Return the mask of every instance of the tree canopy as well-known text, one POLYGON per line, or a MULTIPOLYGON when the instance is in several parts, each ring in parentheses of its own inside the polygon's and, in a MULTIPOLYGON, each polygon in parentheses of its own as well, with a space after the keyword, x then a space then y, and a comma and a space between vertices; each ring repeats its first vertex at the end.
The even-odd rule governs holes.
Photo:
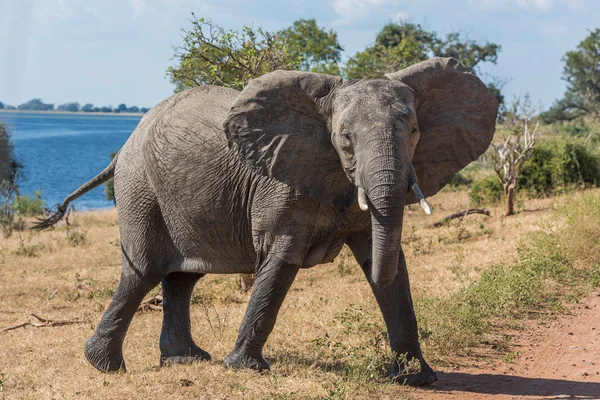
MULTIPOLYGON (((7 200, 9 200, 16 190, 16 182, 21 166, 16 160, 14 156, 13 146, 11 140, 9 131, 4 124, 0 122, 0 198, 5 206, 7 200)), ((6 210, 0 208, 0 220, 4 220, 6 210)))
POLYGON ((57 110, 61 111, 76 112, 80 110, 80 106, 79 103, 75 102, 70 102, 72 103, 67 103, 59 105, 57 108, 57 110))
POLYGON ((453 57, 457 59, 467 68, 476 73, 478 65, 485 62, 496 63, 501 46, 490 42, 480 43, 465 37, 460 33, 456 32, 440 37, 436 32, 426 30, 420 24, 404 23, 391 23, 384 26, 377 36, 374 43, 363 51, 357 53, 349 59, 344 70, 345 75, 350 79, 361 78, 373 78, 382 77, 385 73, 394 72, 432 57, 453 57))
POLYGON ((562 78, 569 84, 563 98, 555 102, 548 112, 543 114, 544 122, 568 121, 584 117, 591 117, 600 122, 600 29, 595 29, 578 45, 575 50, 567 52, 563 59, 565 65, 562 78))
MULTIPOLYGON (((384 26, 371 46, 349 58, 344 68, 339 66, 343 49, 338 40, 336 32, 319 27, 315 19, 301 19, 294 21, 292 25, 276 33, 272 33, 244 25, 241 30, 227 30, 209 20, 198 19, 192 14, 192 30, 183 30, 183 44, 174 48, 175 65, 168 68, 167 73, 178 92, 195 86, 208 84, 242 89, 249 80, 276 69, 292 69, 341 75, 348 79, 365 78, 380 78, 386 73, 396 71, 435 56, 456 58, 467 68, 477 74, 481 63, 496 63, 501 46, 490 42, 478 42, 456 32, 443 36, 412 23, 391 23, 384 26)), ((502 104, 503 100, 500 90, 502 85, 500 81, 494 80, 488 85, 502 104)))
POLYGON ((227 30, 209 20, 202 18, 198 19, 192 14, 192 30, 183 30, 183 44, 174 48, 176 65, 168 68, 167 73, 176 87, 176 92, 188 89, 195 86, 209 84, 240 89, 244 87, 249 80, 266 73, 280 69, 297 69, 301 59, 296 52, 293 55, 286 43, 278 39, 276 34, 244 25, 241 31, 235 30, 227 30))
POLYGON ((315 19, 300 19, 293 22, 292 26, 278 32, 276 38, 286 45, 293 59, 299 59, 299 70, 308 71, 340 75, 340 70, 338 65, 341 60, 342 47, 338 41, 337 34, 334 30, 327 31, 323 28, 318 27, 315 19))
POLYGON ((18 106, 19 111, 20 110, 37 111, 49 111, 54 109, 54 104, 48 103, 49 104, 44 103, 39 99, 33 99, 29 101, 18 106))

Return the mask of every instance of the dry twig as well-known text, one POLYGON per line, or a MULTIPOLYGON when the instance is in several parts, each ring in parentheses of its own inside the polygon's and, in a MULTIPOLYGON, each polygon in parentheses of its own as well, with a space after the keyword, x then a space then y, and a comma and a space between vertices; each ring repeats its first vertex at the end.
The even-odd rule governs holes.
POLYGON ((444 225, 451 220, 457 218, 465 217, 466 215, 475 214, 482 214, 488 216, 490 216, 490 211, 486 209, 482 208, 477 208, 479 209, 467 209, 467 210, 455 213, 448 216, 439 221, 435 222, 432 226, 435 227, 439 227, 444 225))
POLYGON ((162 295, 157 295, 143 301, 138 308, 138 312, 142 312, 150 310, 158 311, 162 311, 163 310, 162 303, 163 299, 162 295))
POLYGON ((41 317, 33 313, 29 314, 40 322, 27 321, 20 324, 0 329, 0 332, 4 332, 21 328, 21 327, 30 326, 38 328, 45 327, 49 327, 62 326, 76 324, 81 323, 85 323, 85 321, 77 320, 54 320, 41 317))

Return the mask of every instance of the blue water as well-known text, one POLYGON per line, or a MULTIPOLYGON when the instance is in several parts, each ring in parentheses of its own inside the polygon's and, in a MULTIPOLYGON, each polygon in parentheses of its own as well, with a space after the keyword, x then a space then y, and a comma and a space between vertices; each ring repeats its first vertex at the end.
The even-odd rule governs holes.
MULTIPOLYGON (((10 129, 17 159, 24 167, 24 176, 19 185, 21 194, 32 195, 39 189, 47 206, 52 206, 61 202, 71 192, 103 170, 110 163, 110 153, 120 149, 139 122, 142 116, 109 116, 82 114, 64 114, 1 112, 0 120, 10 129)), ((73 203, 77 209, 96 209, 113 207, 113 202, 106 200, 103 184, 81 197, 73 203)))

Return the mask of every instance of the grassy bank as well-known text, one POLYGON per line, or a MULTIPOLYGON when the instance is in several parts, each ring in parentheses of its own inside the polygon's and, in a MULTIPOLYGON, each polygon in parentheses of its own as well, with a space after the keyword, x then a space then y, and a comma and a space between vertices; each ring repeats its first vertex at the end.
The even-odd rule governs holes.
MULTIPOLYGON (((385 383, 384 368, 390 356, 383 321, 364 276, 346 249, 333 263, 300 272, 283 307, 264 354, 272 364, 272 372, 266 375, 225 370, 220 364, 232 347, 250 295, 239 290, 236 276, 207 276, 197 284, 192 302, 192 333, 197 343, 213 355, 214 362, 162 369, 158 367, 159 353, 158 344, 162 315, 159 311, 146 311, 136 314, 125 343, 126 374, 102 375, 87 364, 82 351, 85 340, 90 336, 118 282, 120 267, 120 251, 115 211, 74 214, 70 218, 71 226, 40 233, 16 232, 0 244, 0 328, 22 323, 33 313, 45 318, 78 322, 70 325, 40 328, 27 327, 0 333, 0 392, 8 398, 180 398, 329 398, 410 398, 414 391, 385 383)), ((597 227, 600 223, 600 191, 595 190, 573 196, 527 201, 527 208, 512 218, 502 218, 502 207, 492 208, 492 217, 470 216, 437 229, 430 226, 438 219, 467 207, 469 201, 466 192, 443 192, 430 199, 436 213, 429 218, 413 205, 405 212, 404 241, 425 355, 436 367, 459 364, 482 350, 494 349, 490 361, 501 363, 512 351, 504 332, 517 329, 525 318, 549 319, 595 287, 600 280, 600 242, 597 227)))

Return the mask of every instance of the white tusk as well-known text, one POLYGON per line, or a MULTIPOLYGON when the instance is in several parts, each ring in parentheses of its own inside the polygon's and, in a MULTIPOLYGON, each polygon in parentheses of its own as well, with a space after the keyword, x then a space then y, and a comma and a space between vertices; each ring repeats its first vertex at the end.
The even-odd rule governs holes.
POLYGON ((427 215, 431 215, 432 211, 430 206, 427 201, 425 197, 416 183, 414 183, 412 187, 412 189, 414 192, 418 200, 420 205, 423 209, 427 215))
POLYGON ((358 187, 358 202, 361 210, 366 211, 369 209, 367 198, 365 190, 361 187, 358 187))
POLYGON ((426 199, 421 199, 419 202, 420 205, 423 209, 427 215, 431 215, 432 212, 430 207, 426 199))

